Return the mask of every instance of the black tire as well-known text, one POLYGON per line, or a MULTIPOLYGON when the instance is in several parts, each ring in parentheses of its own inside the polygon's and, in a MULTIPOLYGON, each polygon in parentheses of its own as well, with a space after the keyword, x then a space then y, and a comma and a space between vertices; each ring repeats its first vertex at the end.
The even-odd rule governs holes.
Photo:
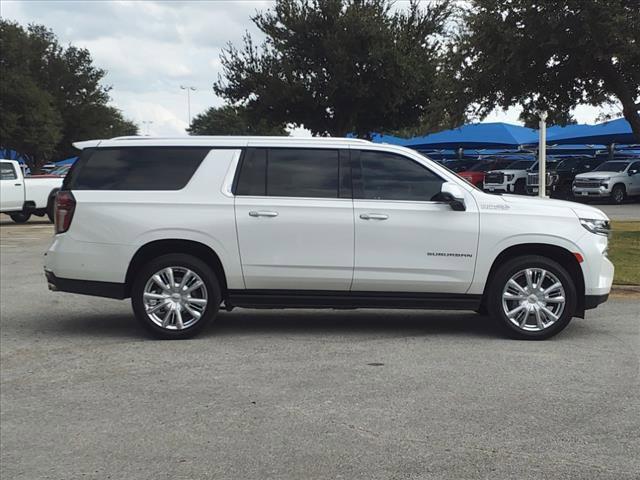
POLYGON ((514 194, 523 195, 527 194, 526 193, 526 183, 525 179, 521 179, 517 180, 514 186, 514 194))
MULTIPOLYGON (((213 270, 202 260, 187 254, 167 254, 154 259, 141 268, 137 274, 132 287, 131 296, 131 302, 137 320, 155 336, 162 339, 183 339, 192 337, 199 333, 217 315, 221 301, 220 284, 213 270), (168 267, 176 267, 180 269, 189 269, 200 277, 206 290, 207 303, 201 315, 192 325, 179 329, 175 326, 164 327, 155 323, 146 310, 143 299, 145 287, 154 274, 168 267)), ((162 307, 159 312, 168 311, 162 307)))
MULTIPOLYGON (((574 315, 577 303, 577 295, 575 285, 567 270, 555 261, 545 257, 533 255, 527 255, 509 260, 496 271, 490 282, 486 303, 491 317, 495 320, 506 335, 512 338, 527 340, 541 340, 549 338, 557 334, 567 326, 574 315), (543 269, 552 274, 563 285, 565 302, 564 308, 557 320, 541 330, 530 331, 526 328, 536 328, 525 320, 525 329, 515 325, 508 317, 503 307, 503 290, 508 282, 513 276, 526 269, 543 269)), ((524 300, 525 309, 529 301, 524 300)), ((552 303, 550 308, 555 308, 552 303)), ((526 315, 535 315, 527 313, 526 315)))
POLYGON ((31 213, 19 212, 15 212, 17 213, 12 213, 10 214, 10 218, 16 223, 20 224, 25 223, 30 219, 31 215, 31 213))
POLYGON ((51 223, 55 223, 54 212, 55 199, 55 195, 51 197, 50 196, 47 206, 46 210, 46 214, 51 223))
POLYGON ((626 187, 622 184, 616 184, 613 188, 611 194, 611 201, 615 204, 621 204, 625 201, 627 196, 626 193, 626 187))

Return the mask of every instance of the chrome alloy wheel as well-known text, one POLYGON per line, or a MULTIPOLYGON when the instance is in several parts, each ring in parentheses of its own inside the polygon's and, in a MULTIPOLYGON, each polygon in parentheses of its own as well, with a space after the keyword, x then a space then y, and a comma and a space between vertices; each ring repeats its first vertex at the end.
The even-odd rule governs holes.
POLYGON ((143 295, 143 302, 147 316, 157 325, 168 330, 182 330, 195 324, 205 311, 207 304, 207 290, 204 282, 198 274, 185 267, 172 266, 164 268, 152 275, 145 285, 143 295))
POLYGON ((533 332, 538 332, 546 329, 559 320, 565 308, 566 298, 564 287, 558 278, 548 271, 540 268, 530 268, 520 271, 513 275, 507 282, 502 293, 502 305, 504 313, 511 323, 523 330, 533 332))

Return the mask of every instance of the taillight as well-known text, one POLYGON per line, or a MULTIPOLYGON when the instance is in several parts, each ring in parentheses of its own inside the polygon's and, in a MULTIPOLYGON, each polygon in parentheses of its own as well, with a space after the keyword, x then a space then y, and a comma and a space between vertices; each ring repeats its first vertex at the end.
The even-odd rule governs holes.
POLYGON ((57 234, 66 232, 70 227, 74 212, 75 211, 76 201, 73 195, 70 191, 59 191, 56 196, 54 213, 55 225, 55 233, 57 234))

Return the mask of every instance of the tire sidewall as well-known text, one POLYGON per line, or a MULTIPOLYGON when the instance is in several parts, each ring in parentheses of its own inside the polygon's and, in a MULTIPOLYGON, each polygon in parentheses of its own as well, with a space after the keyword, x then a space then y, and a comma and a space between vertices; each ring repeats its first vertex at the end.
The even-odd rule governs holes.
POLYGON ((491 317, 496 321, 506 334, 513 338, 528 340, 540 340, 550 338, 564 329, 570 322, 575 312, 577 303, 577 291, 573 280, 567 270, 558 263, 545 257, 531 255, 516 258, 508 261, 497 271, 492 280, 487 303, 491 317), (539 332, 531 332, 520 329, 511 323, 503 310, 502 303, 502 292, 507 281, 516 273, 527 268, 542 268, 549 271, 559 279, 564 289, 566 301, 564 310, 558 321, 548 328, 539 332))
POLYGON ((615 204, 620 204, 624 202, 626 194, 626 191, 623 185, 619 184, 618 184, 613 187, 613 188, 611 196, 612 202, 615 204), (616 197, 616 191, 621 191, 621 195, 619 201, 616 197))
POLYGON ((182 339, 191 337, 199 333, 217 315, 221 301, 221 294, 218 280, 212 269, 202 260, 187 254, 168 254, 153 259, 141 268, 137 274, 131 289, 131 302, 137 320, 155 336, 164 339, 182 339), (185 267, 197 273, 205 283, 208 299, 207 307, 199 320, 193 325, 182 330, 167 330, 155 324, 147 315, 143 300, 144 289, 147 282, 153 274, 166 267, 185 267))
POLYGON ((10 218, 16 223, 20 224, 25 223, 30 219, 31 215, 31 213, 18 212, 10 214, 10 218))

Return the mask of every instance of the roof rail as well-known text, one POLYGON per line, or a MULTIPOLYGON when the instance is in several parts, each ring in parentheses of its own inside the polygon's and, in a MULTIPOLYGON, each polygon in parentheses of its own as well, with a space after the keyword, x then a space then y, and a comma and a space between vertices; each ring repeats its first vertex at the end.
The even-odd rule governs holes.
POLYGON ((146 141, 169 140, 186 140, 190 139, 207 140, 240 140, 244 141, 259 140, 299 141, 316 141, 320 142, 327 141, 344 141, 348 143, 371 143, 367 140, 355 138, 333 137, 301 137, 279 136, 214 136, 196 135, 194 136, 179 136, 175 137, 147 136, 123 136, 111 138, 110 140, 137 140, 146 141))

